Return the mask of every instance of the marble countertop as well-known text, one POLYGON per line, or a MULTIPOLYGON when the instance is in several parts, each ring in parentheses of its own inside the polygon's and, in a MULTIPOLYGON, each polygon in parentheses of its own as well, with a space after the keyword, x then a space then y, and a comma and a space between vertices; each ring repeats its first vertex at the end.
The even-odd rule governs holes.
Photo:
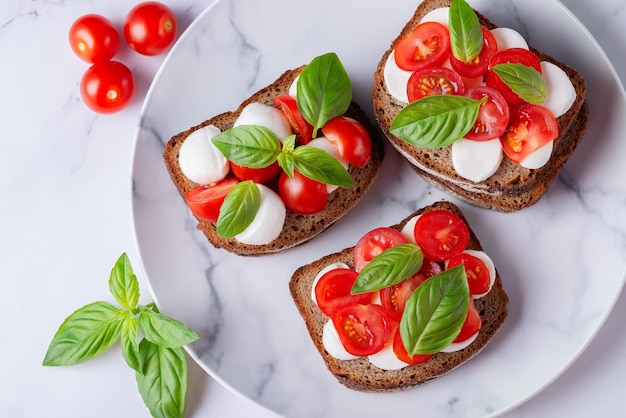
MULTIPOLYGON (((70 417, 149 416, 136 387, 134 376, 116 349, 94 360, 74 367, 48 368, 41 365, 48 344, 63 319, 75 309, 90 302, 109 298, 107 282, 111 266, 123 251, 127 253, 134 265, 140 266, 131 220, 131 159, 141 105, 149 86, 165 56, 143 57, 123 47, 116 57, 136 72, 138 93, 132 104, 120 113, 105 116, 92 113, 81 102, 78 86, 86 65, 73 55, 67 41, 67 31, 75 18, 89 12, 104 14, 120 27, 133 1, 86 2, 77 0, 6 0, 0 10, 0 135, 4 159, 0 167, 0 225, 2 262, 0 266, 0 301, 5 313, 0 321, 0 417, 70 417)), ((626 415, 626 406, 622 400, 626 367, 626 334, 622 323, 626 313, 626 292, 622 291, 610 316, 580 357, 539 394, 504 414, 505 418, 559 416, 579 417, 592 416, 614 417, 626 415)), ((621 0, 590 2, 583 0, 562 0, 563 4, 588 28, 611 61, 623 84, 626 80, 626 58, 622 42, 626 37, 626 4, 621 0)), ((222 387, 190 359, 186 417, 273 417, 277 415, 222 387)), ((214 0, 180 0, 171 4, 184 30, 214 0)), ((150 301, 145 277, 139 276, 143 300, 150 301)))

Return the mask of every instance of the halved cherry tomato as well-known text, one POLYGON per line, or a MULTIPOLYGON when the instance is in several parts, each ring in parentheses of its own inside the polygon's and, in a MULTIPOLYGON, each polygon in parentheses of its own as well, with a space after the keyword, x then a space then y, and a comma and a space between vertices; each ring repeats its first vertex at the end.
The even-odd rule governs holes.
POLYGON ((393 338, 393 349, 394 353, 398 359, 408 364, 418 364, 425 363, 433 357, 433 354, 421 354, 409 355, 402 341, 399 329, 399 327, 397 327, 392 338, 393 338))
POLYGON ((511 109, 511 114, 509 124, 504 134, 500 137, 503 149, 508 158, 518 163, 534 151, 558 137, 558 123, 553 113, 545 107, 541 106, 525 103, 511 109))
POLYGON ((236 165, 231 160, 230 165, 231 169, 234 175, 241 181, 250 180, 261 184, 266 183, 276 177, 282 170, 277 161, 267 167, 259 168, 252 168, 236 165))
POLYGON ((402 282, 380 290, 381 305, 390 318, 395 322, 399 323, 402 317, 406 303, 406 302, 416 288, 423 283, 427 278, 421 274, 417 273, 411 277, 402 281, 402 282))
POLYGON ((475 308, 474 303, 470 301, 468 313, 460 331, 460 332, 457 336, 453 341, 455 343, 464 341, 476 334, 480 329, 482 325, 482 320, 475 308))
POLYGON ((355 247, 353 256, 356 271, 361 271, 363 267, 375 257, 387 249, 400 244, 408 242, 407 238, 397 230, 387 227, 379 227, 368 232, 360 238, 355 247))
POLYGON ((328 194, 327 185, 304 176, 298 172, 294 170, 294 176, 290 178, 284 171, 280 176, 278 183, 279 194, 286 206, 294 212, 301 214, 312 214, 317 213, 324 209, 328 200, 328 194))
POLYGON ((447 263, 447 268, 451 268, 460 265, 464 266, 469 286, 470 294, 473 295, 481 295, 485 293, 489 290, 490 282, 490 274, 488 269, 484 262, 479 258, 465 252, 451 256, 447 263))
POLYGON ((465 95, 468 97, 479 100, 486 96, 488 100, 480 105, 478 117, 471 130, 465 136, 465 138, 479 141, 492 139, 500 137, 505 131, 509 123, 510 112, 508 104, 502 95, 495 89, 484 86, 477 86, 469 89, 465 95))
POLYGON ((399 40, 395 48, 395 60, 397 65, 402 69, 409 71, 417 71, 423 68, 443 64, 448 57, 450 49, 450 38, 449 31, 447 27, 437 22, 426 22, 419 25, 408 35, 399 40))
POLYGON ((283 94, 274 97, 273 106, 283 111, 293 129, 296 134, 296 139, 299 144, 304 145, 312 140, 313 127, 302 115, 297 105, 296 99, 294 97, 287 94, 283 94))
POLYGON ((150 56, 160 54, 170 47, 174 42, 177 31, 177 24, 175 16, 171 9, 164 4, 154 1, 146 1, 138 4, 130 10, 126 17, 123 29, 125 38, 132 49, 141 54, 150 56))
POLYGON ((495 37, 488 29, 483 26, 481 26, 483 38, 483 46, 479 55, 469 62, 464 62, 456 58, 450 50, 450 64, 454 70, 464 77, 473 78, 483 75, 487 70, 491 59, 497 51, 497 42, 495 37))
POLYGON ((135 94, 135 83, 133 75, 130 69, 122 63, 115 61, 104 61, 93 65, 85 72, 81 80, 80 86, 81 96, 85 104, 91 109, 100 113, 112 113, 120 110, 130 103, 135 94))
POLYGON ((364 293, 352 295, 350 292, 359 274, 355 270, 346 268, 339 268, 331 270, 323 275, 316 284, 315 290, 316 300, 320 308, 326 315, 330 317, 341 307, 352 303, 367 304, 372 302, 374 296, 373 292, 364 293))
POLYGON ((373 354, 381 350, 389 340, 393 326, 391 321, 386 315, 384 311, 380 305, 374 304, 363 305, 355 303, 344 306, 336 311, 332 318, 332 322, 336 329, 343 346, 349 353, 358 356, 365 356, 373 354))
POLYGON ((69 40, 72 50, 84 61, 90 63, 97 63, 109 60, 115 55, 119 47, 119 35, 115 27, 110 20, 100 15, 94 14, 88 14, 78 18, 72 25, 69 31, 69 40))
POLYGON ((420 216, 415 225, 414 231, 416 242, 421 248, 425 256, 430 259, 437 261, 443 261, 464 250, 469 242, 469 231, 467 226, 462 219, 450 211, 440 209, 427 212, 420 216))
POLYGON ((507 102, 515 104, 525 103, 525 101, 512 91, 491 68, 497 64, 512 63, 522 64, 533 68, 541 74, 541 67, 539 58, 531 51, 521 48, 510 48, 498 52, 494 54, 489 63, 489 69, 485 75, 485 81, 486 85, 499 91, 504 97, 507 102))
POLYGON ((444 67, 430 67, 414 72, 410 77, 407 84, 407 90, 408 98, 410 103, 426 96, 451 94, 452 95, 463 95, 465 91, 464 81, 460 75, 451 69, 444 67))
POLYGON ((237 184, 238 180, 235 177, 229 176, 219 182, 211 185, 206 186, 202 185, 194 187, 185 194, 185 199, 188 206, 194 215, 200 219, 215 223, 218 219, 221 206, 230 190, 237 184))
POLYGON ((343 116, 339 116, 329 121, 322 129, 323 135, 332 143, 336 146, 341 157, 354 166, 361 168, 365 166, 371 157, 372 151, 372 143, 367 129, 358 121, 349 117, 343 116))

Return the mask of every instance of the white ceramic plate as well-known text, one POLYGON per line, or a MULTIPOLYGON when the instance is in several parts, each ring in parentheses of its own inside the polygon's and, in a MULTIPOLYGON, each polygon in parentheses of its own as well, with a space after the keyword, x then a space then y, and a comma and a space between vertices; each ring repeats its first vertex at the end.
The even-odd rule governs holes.
POLYGON ((287 253, 261 258, 241 258, 211 247, 196 229, 194 221, 168 178, 162 159, 163 146, 171 136, 211 116, 230 109, 288 69, 310 61, 315 56, 328 51, 337 51, 352 78, 355 98, 371 113, 371 80, 379 58, 413 12, 416 2, 361 0, 294 2, 290 0, 222 0, 213 5, 190 26, 170 53, 152 85, 142 111, 133 164, 133 219, 142 265, 159 308, 194 328, 202 337, 188 351, 204 369, 223 384, 271 410, 289 417, 400 416, 411 410, 423 417, 471 417, 497 415, 519 404, 549 384, 582 352, 608 315, 622 287, 626 265, 625 154, 626 109, 623 88, 602 51, 580 22, 555 0, 472 1, 472 5, 501 26, 513 27, 522 32, 530 43, 580 70, 588 82, 589 126, 584 140, 541 202, 518 213, 502 214, 459 204, 498 267, 510 298, 508 323, 481 354, 448 375, 413 390, 390 394, 367 394, 345 389, 327 372, 290 297, 287 283, 296 267, 353 244, 369 228, 395 223, 417 208, 447 196, 428 187, 389 147, 382 173, 373 188, 353 212, 315 240, 287 253))

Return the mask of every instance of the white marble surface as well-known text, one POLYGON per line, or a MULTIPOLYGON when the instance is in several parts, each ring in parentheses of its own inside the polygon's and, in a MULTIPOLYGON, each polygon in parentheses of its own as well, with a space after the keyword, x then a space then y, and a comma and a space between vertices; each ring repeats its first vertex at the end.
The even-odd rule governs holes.
MULTIPOLYGON (((0 84, 0 130, 5 160, 0 166, 2 255, 0 300, 5 312, 0 322, 0 417, 149 416, 135 387, 134 377, 116 349, 83 365, 64 368, 45 368, 40 365, 48 344, 61 321, 73 310, 91 301, 109 299, 107 281, 110 268, 122 251, 127 251, 139 275, 144 301, 150 300, 146 280, 142 275, 131 222, 131 161, 141 103, 164 57, 141 57, 123 47, 118 56, 138 74, 138 94, 132 105, 121 113, 107 116, 94 115, 81 104, 77 83, 86 65, 73 56, 66 39, 67 29, 77 16, 90 12, 105 14, 120 27, 131 2, 117 0, 106 2, 8 0, 0 10, 0 84)), ((623 292, 606 322, 580 357, 542 392, 507 413, 504 417, 585 416, 624 416, 626 412, 622 397, 626 367, 626 334, 623 330, 626 302, 623 292)), ((626 81, 626 61, 621 40, 626 39, 626 3, 616 0, 590 3, 583 0, 567 0, 563 2, 590 31, 611 60, 622 82, 626 81)), ((276 415, 226 390, 191 361, 187 416, 239 417, 246 416, 271 417, 276 415)), ((183 28, 188 26, 213 0, 177 1, 173 7, 183 28)), ((624 230, 622 209, 617 207, 609 225, 616 230, 624 230)))

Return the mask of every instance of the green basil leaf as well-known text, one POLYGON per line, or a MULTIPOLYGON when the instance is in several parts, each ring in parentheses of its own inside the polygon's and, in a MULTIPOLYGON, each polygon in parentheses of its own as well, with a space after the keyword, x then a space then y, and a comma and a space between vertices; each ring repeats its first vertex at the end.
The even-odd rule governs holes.
POLYGON ((525 101, 532 104, 540 104, 544 102, 547 94, 547 89, 545 81, 540 73, 532 67, 517 63, 495 64, 492 69, 512 91, 525 101))
POLYGON ((91 359, 101 354, 117 341, 120 335, 123 322, 122 310, 107 302, 94 302, 77 310, 65 319, 55 335, 48 349, 43 362, 44 366, 60 366, 78 364, 91 359))
POLYGON ((188 344, 198 339, 198 335, 192 330, 180 322, 150 309, 141 309, 138 322, 144 338, 153 343, 163 347, 174 348, 188 344))
POLYGON ((138 327, 138 321, 135 315, 130 311, 124 311, 125 315, 121 331, 121 341, 122 355, 129 367, 141 373, 141 364, 139 356, 138 327))
POLYGON ((251 168, 261 168, 269 166, 276 160, 281 148, 280 142, 274 133, 266 127, 254 125, 241 125, 236 127, 230 128, 212 138, 212 142, 222 153, 226 158, 238 165, 251 168))
POLYGON ((304 145, 296 148, 293 153, 295 169, 303 175, 317 181, 327 184, 335 185, 346 188, 350 188, 354 186, 354 182, 351 176, 338 160, 325 151, 311 146, 304 145))
POLYGON ((449 27, 451 43, 450 45, 454 57, 463 62, 469 62, 477 57, 481 52, 483 45, 483 41, 482 30, 477 16, 472 7, 464 0, 453 0, 450 6, 449 13, 449 27))
POLYGON ((461 265, 444 271, 428 279, 419 286, 408 299, 405 308, 400 324, 401 337, 408 354, 434 354, 447 347, 458 335, 467 315, 470 301, 469 287, 464 267, 461 265))
POLYGON ((410 243, 405 243, 390 248, 375 256, 360 272, 351 290, 352 294, 364 293, 382 289, 401 282, 417 273, 422 265, 423 261, 423 253, 418 245, 410 243))
POLYGON ((413 145, 425 148, 439 148, 447 146, 461 138, 471 129, 477 118, 480 105, 485 99, 477 100, 461 96, 447 95, 428 96, 413 102, 402 109, 393 120, 390 130, 393 135, 408 142, 413 145))
POLYGON ((139 345, 139 352, 142 363, 143 374, 136 372, 136 379, 139 391, 152 416, 156 418, 182 418, 184 414, 187 386, 187 366, 185 354, 183 348, 173 348, 161 347, 143 339, 139 345))
POLYGON ((222 205, 216 226, 218 235, 227 238, 233 237, 245 230, 253 221, 259 209, 261 200, 259 188, 254 182, 248 180, 237 183, 229 192, 222 205))
POLYGON ((140 296, 139 285, 137 278, 134 274, 130 261, 125 252, 119 258, 111 271, 109 282, 109 287, 110 291, 121 306, 128 309, 133 310, 137 305, 140 296))
POLYGON ((350 79, 343 65, 335 53, 328 53, 314 58, 302 71, 297 82, 297 105, 304 118, 314 126, 313 137, 317 137, 317 130, 322 127, 330 120, 345 113, 352 101, 352 87, 350 79))

